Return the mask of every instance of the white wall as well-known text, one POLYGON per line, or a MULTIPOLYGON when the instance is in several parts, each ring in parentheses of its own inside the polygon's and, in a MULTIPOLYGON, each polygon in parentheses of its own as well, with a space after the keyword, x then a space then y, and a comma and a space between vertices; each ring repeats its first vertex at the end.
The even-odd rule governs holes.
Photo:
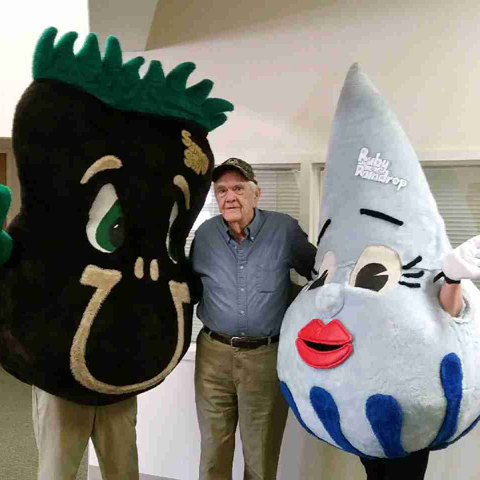
POLYGON ((34 49, 37 41, 41 34, 47 27, 54 26, 59 29, 59 35, 68 31, 76 31, 84 36, 88 31, 88 10, 87 0, 17 0, 2 2, 0 37, 0 59, 1 63, 0 86, 0 137, 10 137, 15 106, 21 95, 32 79, 31 68, 34 49))
POLYGON ((286 0, 244 0, 234 7, 228 2, 212 0, 205 2, 187 2, 181 11, 183 22, 178 19, 180 8, 170 12, 168 2, 159 11, 157 44, 161 44, 163 30, 176 27, 197 32, 204 25, 200 35, 177 34, 182 43, 146 52, 146 59, 161 59, 167 72, 181 61, 194 60, 198 69, 192 76, 192 82, 207 76, 217 82, 212 94, 229 99, 237 106, 228 123, 211 134, 211 141, 218 159, 231 154, 244 157, 253 163, 321 159, 326 150, 332 117, 345 74, 352 63, 358 61, 390 103, 401 120, 413 143, 420 152, 436 152, 465 151, 478 158, 480 147, 477 113, 480 109, 478 89, 480 78, 478 27, 480 23, 480 11, 477 0, 467 0, 457 3, 446 0, 406 0, 399 2, 388 0, 320 0, 299 0, 293 3, 286 0), (260 19, 254 19, 256 10, 260 19))

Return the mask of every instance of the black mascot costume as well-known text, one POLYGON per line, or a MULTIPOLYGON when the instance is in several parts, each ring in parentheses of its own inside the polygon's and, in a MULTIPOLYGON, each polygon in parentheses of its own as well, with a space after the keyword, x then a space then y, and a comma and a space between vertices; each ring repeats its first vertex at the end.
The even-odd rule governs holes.
MULTIPOLYGON (((33 59, 33 81, 19 101, 14 118, 13 143, 21 187, 21 211, 0 236, 0 364, 16 378, 71 401, 89 405, 109 405, 157 386, 175 368, 190 344, 192 314, 191 271, 184 253, 185 239, 203 205, 209 189, 214 161, 206 134, 224 123, 233 106, 225 100, 208 97, 214 83, 207 79, 187 88, 187 79, 196 66, 192 63, 182 63, 165 76, 160 62, 153 60, 142 79, 138 72, 145 59, 138 57, 123 64, 120 44, 110 36, 102 59, 96 35, 90 34, 78 54, 72 50, 78 34, 70 32, 54 44, 57 30, 49 27, 40 38, 33 59)), ((10 202, 10 192, 2 186, 0 197, 3 224, 10 202)))

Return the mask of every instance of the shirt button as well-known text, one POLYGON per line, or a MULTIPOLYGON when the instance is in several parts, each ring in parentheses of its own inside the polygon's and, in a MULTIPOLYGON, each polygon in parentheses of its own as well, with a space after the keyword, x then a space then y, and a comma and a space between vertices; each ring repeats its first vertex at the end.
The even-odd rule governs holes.
POLYGON ((240 266, 240 269, 243 269, 244 267, 245 266, 240 266))
POLYGON ((243 315, 244 313, 243 309, 242 311, 239 312, 243 315))
POLYGON ((253 236, 251 238, 253 241, 255 237, 253 236))
POLYGON ((240 291, 243 292, 244 290, 244 288, 241 288, 240 291))

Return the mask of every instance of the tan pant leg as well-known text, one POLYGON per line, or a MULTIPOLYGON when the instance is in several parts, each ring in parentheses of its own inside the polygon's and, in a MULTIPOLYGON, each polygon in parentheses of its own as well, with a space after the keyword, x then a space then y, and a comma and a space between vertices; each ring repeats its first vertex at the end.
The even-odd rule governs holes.
POLYGON ((32 407, 34 431, 39 454, 38 480, 74 480, 78 470, 92 430, 95 411, 95 407, 80 405, 55 396, 33 386, 32 391, 32 407))
POLYGON ((92 435, 92 439, 98 458, 103 480, 139 480, 138 456, 136 438, 137 398, 133 397, 111 405, 96 407, 96 413, 92 435))
POLYGON ((199 480, 232 480, 232 468, 235 445, 235 433, 238 419, 236 390, 232 375, 233 348, 211 339, 202 331, 197 340, 196 362, 195 369, 195 389, 197 413, 201 437, 201 456, 199 474, 199 480))
POLYGON ((239 407, 239 421, 245 464, 244 480, 275 480, 276 478, 282 440, 288 412, 288 405, 281 393, 276 369, 277 361, 278 343, 251 350, 238 350, 235 354, 237 363, 236 374, 239 407))

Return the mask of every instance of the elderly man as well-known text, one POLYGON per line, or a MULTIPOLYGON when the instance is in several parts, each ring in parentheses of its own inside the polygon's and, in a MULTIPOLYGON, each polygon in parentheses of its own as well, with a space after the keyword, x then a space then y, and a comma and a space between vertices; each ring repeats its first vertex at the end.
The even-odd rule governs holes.
POLYGON ((244 480, 274 480, 276 476, 282 438, 287 415, 287 405, 280 393, 276 369, 279 334, 281 323, 287 306, 290 281, 289 273, 291 268, 309 279, 314 265, 316 250, 294 219, 285 214, 257 209, 257 205, 261 192, 250 164, 239 159, 230 158, 214 170, 213 177, 215 194, 221 214, 204 223, 196 233, 191 255, 194 270, 199 275, 203 290, 197 313, 204 324, 197 341, 195 384, 197 410, 201 436, 200 480, 231 480, 236 428, 239 423, 245 462, 244 480))

